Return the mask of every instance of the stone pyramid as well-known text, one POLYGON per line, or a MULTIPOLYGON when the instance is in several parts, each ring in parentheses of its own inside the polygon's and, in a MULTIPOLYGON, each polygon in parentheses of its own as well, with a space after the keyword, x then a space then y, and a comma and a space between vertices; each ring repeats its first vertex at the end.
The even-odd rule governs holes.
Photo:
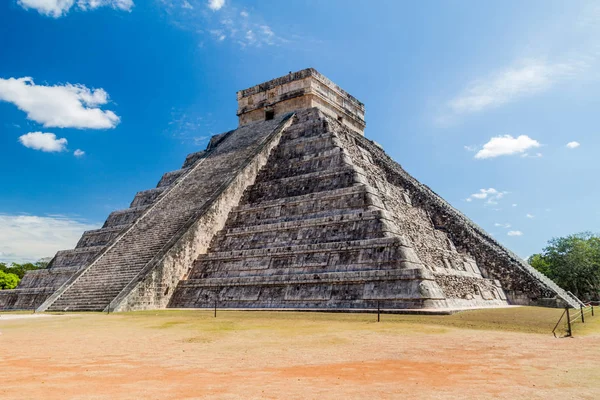
POLYGON ((28 273, 17 290, 0 292, 0 309, 36 308, 40 311, 117 311, 162 308, 200 308, 204 307, 337 310, 383 309, 440 311, 512 304, 555 306, 576 305, 576 300, 500 244, 428 188, 411 177, 376 144, 364 137, 364 105, 313 69, 306 69, 238 92, 239 128, 212 138, 206 150, 188 155, 182 169, 165 174, 156 188, 137 193, 129 209, 111 213, 102 229, 85 232, 75 249, 58 252, 47 269, 28 273))

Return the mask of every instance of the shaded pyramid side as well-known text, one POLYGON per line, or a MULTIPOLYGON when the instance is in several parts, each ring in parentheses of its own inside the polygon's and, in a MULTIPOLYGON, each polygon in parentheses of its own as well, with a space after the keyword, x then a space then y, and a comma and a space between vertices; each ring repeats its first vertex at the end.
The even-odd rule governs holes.
POLYGON ((74 249, 58 251, 51 261, 46 269, 27 271, 17 289, 0 291, 0 309, 34 309, 38 307, 51 295, 70 279, 79 270, 86 267, 132 225, 156 201, 173 187, 175 182, 190 172, 192 166, 220 144, 230 132, 212 136, 205 150, 194 153, 188 155, 181 169, 165 173, 161 178, 155 188, 138 192, 132 201, 129 208, 115 211, 110 214, 101 228, 84 232, 74 249))
MULTIPOLYGON (((307 309, 362 308, 446 308, 458 305, 453 301, 449 302, 433 271, 416 251, 421 245, 405 234, 406 225, 398 224, 398 216, 388 210, 392 204, 385 197, 407 202, 405 192, 382 191, 356 159, 355 144, 349 142, 345 127, 316 109, 298 112, 254 184, 247 189, 241 202, 230 214, 224 229, 215 236, 208 252, 197 260, 187 279, 180 283, 170 303, 169 307, 212 307, 216 300, 220 307, 253 308, 303 308, 307 309)), ((454 274, 454 278, 468 285, 481 287, 481 293, 471 298, 467 306, 507 304, 499 284, 482 277, 473 260, 461 254, 439 234, 439 240, 432 223, 416 209, 408 218, 413 224, 431 232, 427 239, 433 242, 426 251, 447 252, 449 259, 462 261, 470 270, 454 274)))
MULTIPOLYGON (((156 197, 152 204, 148 205, 137 219, 85 266, 78 271, 39 307, 37 311, 52 310, 80 310, 101 311, 108 308, 117 309, 122 306, 130 308, 160 308, 162 302, 170 297, 171 289, 186 271, 186 260, 195 258, 212 236, 211 229, 217 228, 222 214, 227 214, 231 203, 236 203, 236 192, 240 197, 246 184, 252 182, 254 169, 258 170, 259 154, 267 148, 277 135, 278 128, 288 117, 283 116, 274 120, 245 126, 224 135, 222 141, 209 147, 205 153, 196 153, 188 157, 182 171, 165 175, 161 183, 169 182, 171 187, 156 197)), ((134 199, 134 205, 142 201, 143 193, 134 199)), ((122 221, 121 216, 115 216, 117 220, 122 221)))

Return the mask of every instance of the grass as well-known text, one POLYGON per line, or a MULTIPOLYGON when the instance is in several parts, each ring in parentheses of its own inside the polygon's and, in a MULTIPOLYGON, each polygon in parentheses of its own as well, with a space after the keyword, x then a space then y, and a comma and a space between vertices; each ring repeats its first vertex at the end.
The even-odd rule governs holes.
MULTIPOLYGON (((114 315, 159 329, 168 329, 173 326, 216 333, 243 330, 261 330, 290 331, 290 334, 303 334, 319 331, 372 329, 408 333, 416 331, 424 333, 442 333, 451 328, 549 334, 562 314, 562 309, 556 309, 536 307, 513 307, 509 308, 472 310, 449 315, 416 315, 382 314, 381 323, 376 324, 376 314, 337 313, 250 311, 231 311, 219 310, 215 319, 212 310, 165 310, 119 313, 114 315)), ((600 333, 600 315, 588 318, 586 324, 576 323, 573 328, 575 334, 585 334, 600 333)))
MULTIPOLYGON (((213 310, 160 310, 118 313, 112 314, 106 317, 114 317, 132 324, 138 324, 149 328, 165 330, 178 328, 215 334, 247 330, 285 332, 291 335, 299 335, 334 331, 339 329, 360 331, 364 329, 405 334, 412 332, 429 333, 443 333, 452 328, 462 329, 485 330, 545 334, 550 334, 563 311, 558 309, 535 307, 512 307, 507 308, 472 310, 449 315, 418 315, 382 314, 381 323, 376 324, 376 314, 309 312, 239 311, 218 310, 217 319, 213 315, 213 310)), ((578 322, 573 324, 574 335, 585 335, 600 333, 600 313, 593 317, 588 316, 585 324, 578 322)), ((0 317, 5 314, 28 314, 32 312, 0 312, 0 317)))

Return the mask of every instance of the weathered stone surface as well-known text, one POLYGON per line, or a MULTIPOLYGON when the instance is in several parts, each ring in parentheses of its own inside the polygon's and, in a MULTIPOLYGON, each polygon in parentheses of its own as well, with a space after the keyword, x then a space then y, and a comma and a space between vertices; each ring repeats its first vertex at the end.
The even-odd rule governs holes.
POLYGON ((576 304, 575 300, 496 241, 425 186, 418 182, 387 156, 379 146, 363 137, 364 105, 311 68, 238 92, 239 129, 213 136, 205 150, 188 155, 181 169, 164 174, 156 188, 138 192, 128 209, 111 212, 102 228, 85 232, 74 250, 59 251, 46 270, 28 272, 17 290, 0 292, 0 309, 99 310, 116 311, 174 307, 213 307, 216 301, 219 307, 318 309, 396 308, 460 308, 512 304, 551 305, 576 304))
MULTIPOLYGON (((251 184, 255 175, 266 161, 268 150, 262 164, 255 163, 260 152, 275 144, 286 117, 269 121, 251 124, 234 131, 182 175, 172 182, 174 186, 160 197, 158 201, 148 206, 128 229, 104 250, 87 266, 81 269, 40 307, 40 310, 87 310, 122 309, 121 303, 126 303, 125 309, 135 309, 164 306, 172 289, 187 271, 191 263, 207 246, 215 232, 220 228, 220 218, 224 221, 231 208, 237 203, 247 185, 251 184), (233 193, 227 190, 235 186, 233 193), (198 220, 202 220, 204 224, 198 225, 198 220)), ((114 214, 108 220, 122 223, 131 221, 114 214)))
POLYGON ((372 170, 368 152, 363 153, 351 139, 358 135, 316 108, 298 112, 254 184, 247 189, 240 205, 233 210, 223 230, 215 235, 208 253, 198 259, 188 277, 180 283, 170 303, 170 307, 212 307, 216 300, 221 307, 318 308, 370 308, 380 306, 390 308, 416 308, 507 304, 498 292, 497 288, 482 276, 469 255, 459 253, 444 232, 438 232, 422 210, 409 205, 410 199, 402 189, 392 185, 380 176, 382 172, 372 170), (439 268, 452 277, 440 286, 435 273, 439 268), (472 295, 468 303, 462 304, 463 294, 458 288, 471 290, 472 295), (456 264, 448 270, 440 259, 444 257, 456 264), (475 287, 483 289, 475 294, 475 287))
POLYGON ((364 105, 355 98, 312 68, 310 68, 283 76, 241 91, 237 92, 239 125, 244 125, 250 122, 264 120, 267 112, 275 116, 295 111, 317 107, 327 115, 337 120, 348 128, 362 135, 365 127, 364 114, 364 105))

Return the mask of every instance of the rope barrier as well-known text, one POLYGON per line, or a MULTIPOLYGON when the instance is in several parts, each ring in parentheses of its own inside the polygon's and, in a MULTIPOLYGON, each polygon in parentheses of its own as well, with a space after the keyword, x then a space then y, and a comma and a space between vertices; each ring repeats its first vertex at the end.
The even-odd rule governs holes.
POLYGON ((578 322, 585 323, 585 316, 588 315, 594 316, 594 307, 592 303, 584 304, 582 302, 582 306, 578 308, 573 308, 574 314, 569 313, 570 308, 566 307, 558 321, 552 331, 553 334, 556 338, 556 331, 563 320, 565 316, 567 317, 563 323, 563 327, 567 332, 566 336, 572 336, 572 324, 578 322))

